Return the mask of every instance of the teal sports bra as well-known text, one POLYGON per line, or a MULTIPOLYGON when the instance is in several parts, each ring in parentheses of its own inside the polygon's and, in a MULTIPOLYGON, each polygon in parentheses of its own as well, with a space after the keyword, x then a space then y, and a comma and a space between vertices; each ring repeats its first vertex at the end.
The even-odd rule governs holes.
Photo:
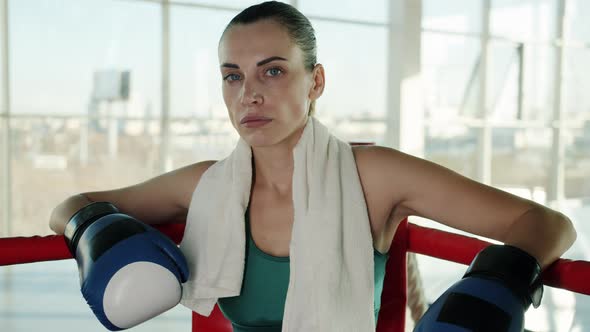
MULTIPOLYGON (((289 257, 280 257, 269 255, 258 248, 252 239, 248 217, 246 217, 246 231, 247 237, 245 270, 241 292, 239 296, 223 298, 218 299, 218 305, 223 314, 232 324, 234 332, 281 332, 285 301, 289 279, 289 257)), ((375 322, 379 313, 386 263, 389 256, 374 250, 374 270, 375 292, 374 296, 375 322)))

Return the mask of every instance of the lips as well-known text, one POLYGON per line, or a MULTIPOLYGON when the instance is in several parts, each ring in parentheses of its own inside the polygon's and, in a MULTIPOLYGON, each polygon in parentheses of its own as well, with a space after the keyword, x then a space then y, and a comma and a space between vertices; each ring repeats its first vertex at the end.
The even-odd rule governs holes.
POLYGON ((240 121, 240 124, 246 127, 251 128, 260 127, 265 125, 271 122, 272 118, 267 117, 263 116, 253 115, 243 117, 240 121))

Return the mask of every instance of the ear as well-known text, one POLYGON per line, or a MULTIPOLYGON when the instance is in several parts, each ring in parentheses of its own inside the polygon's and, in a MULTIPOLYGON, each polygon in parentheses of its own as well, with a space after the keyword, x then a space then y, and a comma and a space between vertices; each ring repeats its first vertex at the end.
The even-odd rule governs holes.
POLYGON ((315 64, 312 74, 312 85, 308 96, 312 101, 318 99, 323 93, 325 85, 325 74, 323 65, 319 64, 315 64))

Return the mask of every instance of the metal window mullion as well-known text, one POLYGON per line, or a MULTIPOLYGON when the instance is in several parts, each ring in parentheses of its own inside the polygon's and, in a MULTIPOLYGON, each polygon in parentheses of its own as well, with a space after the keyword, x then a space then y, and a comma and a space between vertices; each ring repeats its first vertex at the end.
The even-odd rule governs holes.
POLYGON ((159 158, 158 172, 162 173, 168 171, 170 155, 169 156, 170 134, 170 49, 170 5, 168 0, 164 0, 161 5, 162 13, 162 43, 161 48, 162 64, 161 92, 162 96, 160 128, 160 135, 159 158))
MULTIPOLYGON (((555 45, 555 64, 554 71, 555 93, 553 109, 553 120, 554 126, 552 126, 553 135, 551 151, 551 163, 549 175, 549 183, 547 197, 547 203, 552 204, 559 203, 564 197, 564 163, 565 155, 564 148, 562 115, 563 111, 562 102, 563 61, 564 45, 555 45)), ((556 33, 555 38, 558 40, 563 40, 564 32, 564 21, 566 1, 560 0, 558 4, 556 23, 556 33)))
POLYGON ((477 104, 477 108, 480 113, 480 117, 483 122, 483 126, 478 129, 478 147, 476 153, 476 177, 478 181, 487 184, 491 183, 492 130, 489 118, 489 111, 487 108, 487 80, 488 48, 490 36, 489 29, 489 24, 491 0, 483 0, 482 5, 481 18, 482 22, 480 42, 481 53, 480 60, 479 90, 477 104))

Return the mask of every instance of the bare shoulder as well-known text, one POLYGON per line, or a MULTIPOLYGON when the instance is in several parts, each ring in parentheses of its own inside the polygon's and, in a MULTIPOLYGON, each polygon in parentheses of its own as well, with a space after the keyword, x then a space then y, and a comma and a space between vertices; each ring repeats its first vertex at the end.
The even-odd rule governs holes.
POLYGON ((356 162, 359 175, 363 178, 371 182, 379 183, 383 183, 384 176, 391 181, 397 178, 403 178, 409 170, 419 166, 426 161, 408 154, 406 154, 397 150, 381 146, 354 146, 353 152, 356 162))
POLYGON ((381 146, 373 145, 375 146, 353 146, 352 148, 355 158, 357 165, 357 167, 365 169, 369 168, 373 170, 373 168, 378 167, 395 159, 400 158, 402 153, 396 150, 389 148, 381 146))
POLYGON ((381 146, 354 146, 353 151, 359 175, 362 184, 366 199, 374 204, 388 208, 398 207, 404 196, 400 181, 406 177, 405 170, 412 168, 407 163, 413 163, 416 158, 393 149, 381 146))
POLYGON ((218 161, 215 160, 207 160, 188 165, 173 171, 179 174, 184 178, 185 177, 191 178, 198 181, 203 174, 214 164, 218 161))
POLYGON ((420 158, 416 157, 391 148, 376 145, 374 146, 354 146, 352 149, 357 163, 357 167, 374 171, 392 169, 390 167, 401 166, 423 162, 425 161, 420 158))

